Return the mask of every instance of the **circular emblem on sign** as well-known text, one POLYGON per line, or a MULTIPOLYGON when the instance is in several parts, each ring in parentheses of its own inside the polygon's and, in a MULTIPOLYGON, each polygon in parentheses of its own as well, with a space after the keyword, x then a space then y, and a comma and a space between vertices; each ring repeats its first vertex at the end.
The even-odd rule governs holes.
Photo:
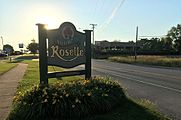
POLYGON ((72 26, 64 26, 62 30, 62 34, 63 38, 67 40, 71 40, 74 36, 74 28, 73 30, 72 26))

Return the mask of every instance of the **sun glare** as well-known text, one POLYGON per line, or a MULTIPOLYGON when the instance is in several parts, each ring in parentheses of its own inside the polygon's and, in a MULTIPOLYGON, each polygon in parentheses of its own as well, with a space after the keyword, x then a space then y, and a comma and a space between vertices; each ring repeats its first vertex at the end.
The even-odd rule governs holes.
POLYGON ((41 16, 37 17, 37 18, 36 22, 39 23, 43 24, 47 24, 46 29, 52 29, 57 28, 55 21, 52 17, 44 16, 41 16))

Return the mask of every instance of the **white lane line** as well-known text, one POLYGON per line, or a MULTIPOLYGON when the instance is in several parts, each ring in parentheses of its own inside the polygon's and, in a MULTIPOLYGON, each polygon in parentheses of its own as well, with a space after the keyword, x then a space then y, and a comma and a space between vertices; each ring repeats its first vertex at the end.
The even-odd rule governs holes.
MULTIPOLYGON (((168 87, 161 85, 149 82, 147 82, 143 81, 130 78, 121 76, 117 73, 113 71, 112 72, 111 70, 111 75, 118 77, 122 77, 121 78, 132 80, 130 81, 135 81, 136 82, 145 84, 157 87, 162 88, 173 91, 181 93, 181 90, 169 87, 168 87)), ((97 68, 94 67, 93 69, 103 72, 101 69, 97 68)), ((108 70, 103 69, 105 70, 103 71, 108 71, 106 72, 110 73, 110 71, 108 70)))
MULTIPOLYGON (((144 73, 149 75, 154 76, 165 77, 175 79, 181 80, 181 78, 176 76, 171 76, 167 74, 163 74, 157 73, 153 72, 155 73, 151 72, 140 70, 139 71, 135 69, 130 69, 132 70, 128 69, 116 68, 114 69, 117 70, 125 72, 132 72, 140 74, 144 73)), ((113 67, 106 66, 106 68, 110 69, 113 67)), ((98 65, 98 67, 99 67, 99 66, 98 65)), ((100 68, 101 68, 101 67, 100 66, 100 68)))

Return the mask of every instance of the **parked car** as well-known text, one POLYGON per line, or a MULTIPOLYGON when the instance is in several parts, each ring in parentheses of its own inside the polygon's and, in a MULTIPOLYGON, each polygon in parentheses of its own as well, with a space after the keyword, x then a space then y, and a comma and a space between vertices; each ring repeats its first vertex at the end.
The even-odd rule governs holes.
POLYGON ((8 55, 4 53, 0 53, 0 57, 7 57, 8 55))
POLYGON ((22 55, 23 53, 24 52, 18 51, 14 51, 12 55, 22 55))

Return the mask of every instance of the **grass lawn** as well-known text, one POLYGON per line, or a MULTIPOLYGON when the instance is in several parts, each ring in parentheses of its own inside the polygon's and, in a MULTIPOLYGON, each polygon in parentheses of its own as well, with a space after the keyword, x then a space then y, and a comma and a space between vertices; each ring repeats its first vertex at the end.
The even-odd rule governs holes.
POLYGON ((17 65, 16 63, 10 63, 6 61, 2 60, 4 61, 1 60, 0 63, 0 75, 8 71, 17 65))
MULTIPOLYGON (((153 104, 146 100, 134 100, 128 97, 128 98, 123 105, 117 108, 115 108, 115 110, 109 113, 107 113, 100 115, 94 116, 90 118, 87 119, 90 120, 171 120, 168 118, 156 111, 153 104)), ((22 80, 20 81, 17 92, 19 92, 23 93, 28 89, 29 89, 34 85, 40 84, 39 83, 39 70, 38 63, 37 61, 33 61, 28 60, 24 61, 21 61, 28 64, 28 67, 26 72, 22 80)), ((80 77, 63 77, 62 80, 53 79, 49 79, 49 82, 50 84, 58 81, 63 83, 66 82, 80 79, 80 77)), ((49 71, 59 71, 63 70, 57 67, 53 68, 54 67, 49 67, 49 71)))
MULTIPOLYGON (((40 80, 39 71, 39 62, 37 61, 25 60, 21 62, 28 64, 28 67, 23 78, 20 82, 18 87, 18 91, 22 92, 26 91, 26 90, 31 88, 31 87, 40 83, 39 78, 40 80)), ((72 77, 62 77, 61 79, 59 78, 53 78, 49 79, 49 82, 50 84, 56 82, 60 81, 62 82, 67 81, 76 80, 80 79, 80 77, 74 76, 72 77)), ((55 67, 49 66, 48 69, 49 72, 54 71, 62 71, 62 69, 58 67, 55 67)))
POLYGON ((124 102, 123 106, 120 107, 109 113, 103 115, 99 115, 94 117, 93 120, 172 120, 170 119, 156 111, 155 106, 147 100, 135 100, 131 98, 129 98, 124 102))
POLYGON ((114 57, 109 57, 108 60, 117 62, 126 63, 133 64, 137 63, 140 64, 155 65, 159 66, 174 67, 181 67, 181 57, 176 57, 160 56, 137 56, 137 60, 135 62, 134 56, 116 56, 114 57))

